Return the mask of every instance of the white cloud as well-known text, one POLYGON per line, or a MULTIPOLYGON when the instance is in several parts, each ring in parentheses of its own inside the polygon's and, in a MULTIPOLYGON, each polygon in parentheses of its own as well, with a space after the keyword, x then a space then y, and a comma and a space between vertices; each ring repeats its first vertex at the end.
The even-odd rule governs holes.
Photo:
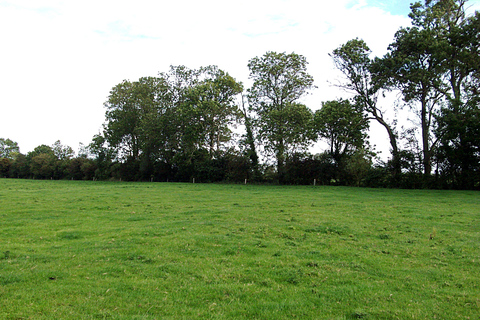
POLYGON ((389 14, 381 9, 367 5, 368 1, 339 0, 321 3, 309 0, 247 0, 234 3, 216 0, 151 1, 147 0, 127 1, 91 1, 18 0, 0 2, 0 29, 0 42, 2 46, 0 66, 0 104, 2 112, 0 123, 0 137, 16 140, 24 153, 41 144, 51 144, 60 138, 64 144, 77 148, 79 142, 88 143, 99 130, 104 120, 103 104, 111 88, 124 79, 135 79, 168 70, 168 66, 182 64, 193 68, 214 63, 241 81, 248 83, 247 61, 268 51, 295 52, 304 55, 309 62, 309 69, 319 88, 306 100, 312 109, 317 109, 322 101, 333 99, 343 94, 339 90, 328 85, 327 81, 340 77, 327 53, 354 37, 363 38, 377 55, 382 55, 397 29, 408 24, 408 18, 389 14))

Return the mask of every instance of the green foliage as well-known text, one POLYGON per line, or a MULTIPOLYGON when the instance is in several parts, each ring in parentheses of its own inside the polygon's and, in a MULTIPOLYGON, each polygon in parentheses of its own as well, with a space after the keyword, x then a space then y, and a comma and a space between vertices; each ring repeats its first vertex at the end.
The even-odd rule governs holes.
POLYGON ((304 56, 293 53, 289 54, 272 52, 267 52, 261 57, 255 57, 249 61, 250 78, 254 81, 252 87, 248 90, 249 108, 256 114, 255 123, 258 133, 258 138, 264 145, 268 153, 275 155, 277 162, 277 169, 280 182, 284 177, 284 163, 287 155, 304 149, 313 139, 313 114, 311 110, 297 101, 308 93, 309 89, 313 88, 313 77, 307 73, 307 62, 304 56))
POLYGON ((15 156, 15 158, 13 162, 11 162, 11 166, 9 171, 9 175, 10 177, 19 178, 25 178, 30 176, 30 172, 28 160, 27 156, 23 154, 20 153, 15 156))
MULTIPOLYGON (((155 167, 161 163, 165 166, 187 167, 194 166, 193 159, 195 152, 205 148, 209 150, 210 159, 231 139, 231 126, 236 121, 239 114, 238 108, 234 103, 235 96, 243 90, 243 86, 227 73, 214 66, 204 67, 197 70, 191 70, 183 66, 172 67, 168 73, 160 73, 158 77, 146 77, 133 82, 124 81, 113 88, 105 105, 107 109, 104 142, 99 141, 93 148, 106 155, 105 147, 113 151, 120 163, 120 175, 127 180, 150 179, 155 173, 155 167), (179 159, 187 162, 183 164, 175 163, 179 159)), ((173 173, 165 178, 172 178, 173 173)))
POLYGON ((19 153, 15 153, 13 159, 0 158, 0 174, 5 177, 18 178, 53 179, 73 179, 80 180, 85 179, 89 180, 95 176, 96 164, 97 160, 90 159, 85 155, 76 157, 72 148, 64 145, 58 140, 52 146, 40 145, 26 155, 19 153))
POLYGON ((44 179, 54 178, 56 167, 57 161, 56 157, 52 154, 48 153, 42 153, 30 159, 30 168, 31 172, 35 178, 44 179))
POLYGON ((57 159, 62 160, 68 160, 74 157, 75 153, 71 147, 62 145, 60 140, 57 140, 52 147, 53 152, 57 159))
POLYGON ((346 170, 354 182, 354 185, 358 187, 360 186, 362 181, 365 179, 369 172, 372 167, 372 162, 373 154, 367 150, 363 148, 359 148, 347 159, 346 164, 346 170))
POLYGON ((321 185, 330 185, 335 179, 337 175, 337 168, 331 155, 327 153, 316 155, 302 154, 296 153, 287 158, 285 166, 285 184, 304 185, 310 185, 314 184, 321 185))
POLYGON ((66 173, 69 178, 75 180, 91 180, 95 176, 95 172, 97 168, 94 160, 79 156, 79 157, 74 158, 69 161, 66 167, 66 173))
POLYGON ((438 156, 441 164, 440 168, 445 184, 457 188, 461 188, 476 189, 480 188, 480 110, 479 105, 474 105, 468 104, 460 110, 453 110, 449 108, 443 109, 439 121, 438 131, 441 136, 438 156))
POLYGON ((357 38, 349 41, 333 51, 330 55, 332 58, 337 69, 343 73, 347 81, 342 86, 349 90, 358 94, 365 103, 367 105, 374 103, 376 98, 374 96, 376 88, 372 87, 371 80, 370 69, 371 61, 370 57, 371 51, 366 42, 357 38))
POLYGON ((261 57, 256 57, 250 60, 248 64, 250 72, 250 78, 254 80, 254 84, 249 90, 249 97, 253 109, 259 112, 282 107, 287 104, 291 104, 295 102, 308 92, 313 86, 313 77, 307 73, 307 62, 304 56, 293 53, 289 54, 272 52, 267 52, 261 57))
POLYGON ((14 159, 15 155, 19 153, 20 151, 18 144, 18 143, 13 141, 9 139, 0 138, 0 158, 6 158, 12 160, 14 159))
POLYGON ((12 161, 8 158, 0 158, 0 176, 6 176, 10 170, 11 164, 12 161))
MULTIPOLYGON (((135 82, 125 80, 113 88, 107 101, 105 104, 107 125, 106 123, 105 137, 109 144, 116 150, 119 157, 125 159, 130 158, 137 160, 143 150, 147 148, 144 144, 144 140, 142 136, 149 132, 148 127, 150 124, 151 114, 162 114, 166 112, 162 99, 166 96, 167 87, 161 78, 147 77, 135 82)), ((150 138, 154 141, 156 137, 154 136, 150 138)))
POLYGON ((345 319, 476 318, 480 312, 477 302, 480 283, 478 212, 480 204, 477 192, 377 189, 334 187, 308 187, 208 184, 79 182, 0 179, 0 212, 2 223, 0 238, 0 288, 2 305, 0 318, 69 319, 111 318, 116 319, 255 319, 345 319))
POLYGON ((330 148, 330 154, 339 162, 343 155, 353 153, 355 150, 364 146, 367 136, 366 132, 369 126, 367 120, 359 106, 351 104, 348 100, 341 99, 336 101, 330 101, 322 103, 322 108, 315 112, 315 127, 320 137, 325 139, 329 142, 330 148))
POLYGON ((212 66, 200 70, 205 74, 205 78, 186 90, 184 100, 180 106, 179 115, 182 120, 184 128, 184 138, 190 147, 199 148, 205 147, 209 150, 210 158, 216 152, 220 151, 220 147, 231 139, 231 128, 240 115, 240 111, 235 103, 235 97, 243 91, 243 86, 227 73, 212 66))
POLYGON ((27 155, 28 158, 31 159, 36 156, 44 154, 55 156, 53 149, 50 146, 42 144, 42 145, 35 147, 33 151, 29 152, 27 155))

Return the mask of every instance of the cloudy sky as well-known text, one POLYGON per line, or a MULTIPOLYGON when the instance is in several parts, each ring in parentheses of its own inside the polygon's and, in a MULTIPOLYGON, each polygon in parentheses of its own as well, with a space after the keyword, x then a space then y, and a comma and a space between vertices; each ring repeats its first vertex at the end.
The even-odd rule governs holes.
MULTIPOLYGON (((86 144, 101 130, 105 112, 103 105, 112 87, 125 79, 135 80, 143 76, 155 76, 158 72, 167 71, 170 65, 184 65, 191 68, 215 64, 249 86, 247 61, 268 51, 293 52, 304 55, 309 63, 309 71, 314 77, 317 87, 304 102, 313 110, 318 109, 323 101, 339 98, 344 94, 330 84, 341 77, 327 54, 350 39, 358 37, 365 40, 375 55, 383 55, 395 32, 400 26, 409 26, 409 0, 339 0, 331 1, 297 0, 245 0, 241 1, 209 0, 137 0, 133 1, 115 0, 89 0, 77 1, 45 0, 0 0, 0 138, 8 138, 18 142, 22 153, 27 153, 40 144, 52 145, 57 139, 77 150, 80 142, 86 144)), ((480 0, 470 0, 470 5, 480 9, 480 0)), ((373 141, 380 145, 388 141, 373 141)))

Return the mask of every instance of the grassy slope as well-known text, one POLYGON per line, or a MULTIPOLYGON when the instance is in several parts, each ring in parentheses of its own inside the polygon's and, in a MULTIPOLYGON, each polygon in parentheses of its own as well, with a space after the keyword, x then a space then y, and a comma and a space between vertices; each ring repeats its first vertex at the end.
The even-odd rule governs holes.
POLYGON ((392 190, 351 188, 135 183, 120 183, 8 180, 0 179, 0 319, 100 318, 123 319, 255 319, 341 319, 476 318, 480 313, 480 198, 478 192, 392 190))

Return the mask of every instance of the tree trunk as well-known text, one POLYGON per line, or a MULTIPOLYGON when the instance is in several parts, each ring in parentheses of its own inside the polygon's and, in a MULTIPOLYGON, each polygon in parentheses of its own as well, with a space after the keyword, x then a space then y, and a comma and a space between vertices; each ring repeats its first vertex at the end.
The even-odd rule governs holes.
POLYGON ((242 94, 242 107, 245 124, 246 130, 246 142, 248 146, 249 150, 248 149, 247 156, 249 157, 252 169, 253 169, 253 177, 248 177, 252 180, 255 181, 260 178, 259 165, 259 158, 255 146, 255 140, 252 129, 252 124, 247 112, 244 102, 244 97, 242 94))
POLYGON ((285 149, 283 139, 281 139, 278 146, 277 151, 277 171, 279 182, 282 185, 285 181, 285 149))
POLYGON ((401 169, 400 156, 397 143, 397 137, 394 131, 386 121, 375 112, 371 112, 374 116, 377 121, 385 128, 388 134, 390 143, 392 149, 391 154, 392 152, 392 171, 394 183, 396 186, 400 183, 401 169))
POLYGON ((425 97, 422 97, 421 118, 422 139, 423 159, 424 175, 427 179, 431 174, 431 152, 429 142, 429 125, 427 117, 427 102, 425 97))

